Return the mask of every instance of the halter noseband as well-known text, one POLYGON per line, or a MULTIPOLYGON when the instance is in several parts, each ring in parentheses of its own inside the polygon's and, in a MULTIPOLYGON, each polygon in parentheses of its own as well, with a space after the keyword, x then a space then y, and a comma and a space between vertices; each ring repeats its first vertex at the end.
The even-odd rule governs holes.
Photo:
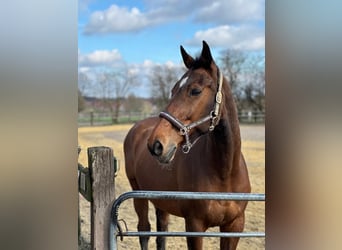
POLYGON ((179 129, 180 134, 184 136, 186 141, 182 148, 183 153, 187 154, 195 143, 197 142, 200 137, 198 137, 195 141, 191 143, 190 141, 189 134, 190 130, 208 121, 211 121, 208 131, 213 131, 218 121, 220 104, 222 103, 222 90, 223 76, 220 70, 217 67, 218 73, 218 88, 215 99, 215 104, 214 108, 210 113, 210 114, 199 120, 194 122, 187 125, 185 125, 180 121, 176 118, 170 114, 166 112, 160 112, 159 117, 166 119, 168 121, 174 126, 179 129))

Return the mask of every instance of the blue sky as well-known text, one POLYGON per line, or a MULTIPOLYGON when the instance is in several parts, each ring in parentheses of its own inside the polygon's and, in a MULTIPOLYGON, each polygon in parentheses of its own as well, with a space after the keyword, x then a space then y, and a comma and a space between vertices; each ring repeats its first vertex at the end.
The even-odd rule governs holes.
MULTIPOLYGON (((202 40, 206 40, 211 48, 213 56, 218 60, 219 52, 226 49, 239 49, 264 54, 265 42, 265 0, 223 0, 219 1, 207 0, 190 1, 184 0, 151 0, 139 1, 79 0, 78 33, 79 59, 79 71, 86 73, 90 76, 94 76, 97 72, 125 65, 128 69, 133 69, 141 75, 157 64, 182 65, 179 46, 183 45, 190 54, 194 55, 201 51, 202 40)), ((134 94, 142 96, 149 96, 148 90, 145 79, 134 94)))

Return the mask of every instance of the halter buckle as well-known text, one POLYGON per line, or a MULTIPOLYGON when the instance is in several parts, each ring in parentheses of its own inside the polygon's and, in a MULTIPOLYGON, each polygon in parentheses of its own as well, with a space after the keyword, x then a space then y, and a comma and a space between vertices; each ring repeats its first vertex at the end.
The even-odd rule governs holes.
POLYGON ((222 93, 220 90, 218 93, 217 91, 216 98, 216 103, 221 104, 222 100, 222 93))
POLYGON ((179 131, 181 135, 186 135, 189 131, 188 127, 184 126, 185 127, 180 128, 179 131))

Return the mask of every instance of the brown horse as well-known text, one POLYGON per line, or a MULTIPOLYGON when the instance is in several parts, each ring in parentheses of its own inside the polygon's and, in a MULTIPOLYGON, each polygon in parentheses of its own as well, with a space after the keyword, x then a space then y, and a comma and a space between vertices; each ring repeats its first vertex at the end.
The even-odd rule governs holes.
MULTIPOLYGON (((202 192, 235 192, 248 193, 251 189, 246 164, 241 151, 241 145, 240 132, 236 108, 229 84, 213 60, 209 47, 204 40, 200 57, 194 59, 181 47, 181 53, 184 63, 188 70, 172 89, 172 97, 164 112, 160 113, 159 117, 150 118, 139 122, 129 131, 124 143, 126 173, 133 190, 187 191, 202 192)), ((245 218, 244 213, 247 201, 187 200, 151 200, 156 209, 157 231, 166 231, 168 226, 169 213, 184 218, 186 231, 199 232, 204 232, 210 227, 219 226, 221 232, 243 232, 245 218)), ((134 207, 139 219, 138 226, 138 231, 150 231, 150 224, 148 218, 148 199, 134 199, 134 207)), ((220 249, 236 249, 239 238, 221 238, 220 249)), ((187 244, 189 249, 202 249, 202 237, 188 237, 187 244)), ((157 249, 165 249, 165 238, 157 237, 157 249)), ((142 249, 148 249, 148 237, 140 237, 140 244, 142 249)))

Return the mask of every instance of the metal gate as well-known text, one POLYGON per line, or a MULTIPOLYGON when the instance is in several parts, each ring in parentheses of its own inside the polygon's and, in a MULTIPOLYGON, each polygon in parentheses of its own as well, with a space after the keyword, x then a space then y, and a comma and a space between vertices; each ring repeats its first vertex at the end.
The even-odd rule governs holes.
POLYGON ((113 204, 111 212, 111 222, 109 230, 109 250, 117 250, 117 237, 132 236, 155 236, 178 237, 176 236, 185 237, 191 236, 194 237, 265 237, 265 232, 142 232, 144 231, 136 232, 127 231, 125 232, 119 232, 122 230, 118 230, 118 209, 121 203, 126 200, 131 198, 150 199, 192 199, 197 200, 201 199, 212 200, 235 200, 258 201, 265 201, 265 194, 236 193, 205 192, 185 192, 163 191, 133 191, 122 194, 118 197, 113 204))

